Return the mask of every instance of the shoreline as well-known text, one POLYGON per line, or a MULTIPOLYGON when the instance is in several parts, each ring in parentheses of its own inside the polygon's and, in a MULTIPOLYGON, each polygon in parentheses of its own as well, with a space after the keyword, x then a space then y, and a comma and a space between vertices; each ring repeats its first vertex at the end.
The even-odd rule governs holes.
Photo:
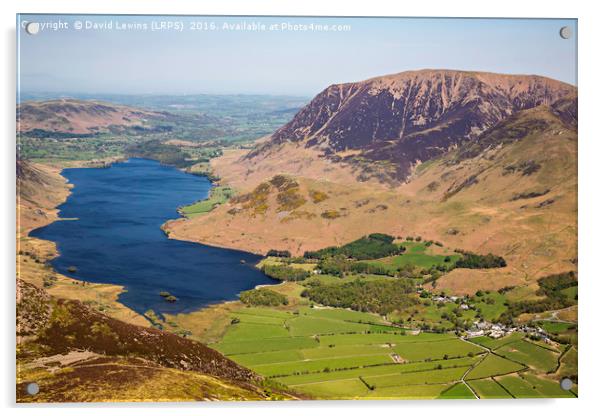
POLYGON ((265 258, 266 256, 259 251, 247 250, 228 245, 205 241, 206 240, 195 240, 183 238, 178 238, 176 233, 173 232, 171 229, 166 229, 163 227, 172 222, 180 221, 184 221, 189 220, 185 217, 180 217, 182 218, 173 219, 166 221, 160 228, 166 233, 166 237, 170 239, 187 242, 194 243, 216 248, 225 249, 229 250, 243 253, 247 253, 259 256, 265 258), (176 235, 174 238, 174 233, 176 235))
POLYGON ((253 288, 257 290, 262 288, 271 287, 281 286, 285 284, 287 282, 285 281, 280 281, 282 282, 271 285, 269 284, 263 284, 257 285, 253 288))
MULTIPOLYGON (((47 262, 61 255, 54 241, 44 239, 31 235, 35 231, 58 221, 78 220, 75 218, 61 218, 59 208, 72 194, 73 185, 63 175, 63 171, 72 167, 59 166, 44 163, 32 162, 37 165, 60 169, 57 173, 64 185, 65 195, 49 210, 37 205, 35 209, 44 213, 44 217, 50 220, 31 228, 22 230, 17 229, 17 241, 16 248, 17 272, 18 278, 34 284, 35 277, 31 276, 24 277, 20 272, 23 266, 20 259, 23 243, 22 239, 28 239, 34 246, 51 247, 47 262)), ((94 291, 101 298, 104 291, 96 289, 106 289, 110 292, 116 291, 113 299, 108 299, 110 306, 119 312, 128 315, 134 319, 122 319, 120 314, 104 314, 131 324, 140 325, 144 322, 150 325, 148 319, 122 303, 118 299, 121 294, 127 291, 125 286, 107 283, 93 283, 60 273, 55 268, 51 267, 52 273, 58 278, 66 282, 70 282, 79 288, 88 287, 94 291)), ((56 293, 59 289, 53 286, 43 288, 53 297, 62 297, 74 300, 82 301, 81 294, 76 293, 69 297, 69 291, 56 293)), ((79 168, 106 168, 122 160, 109 160, 108 162, 102 161, 94 161, 94 163, 103 163, 103 165, 86 165, 88 161, 75 161, 79 168)), ((17 187, 17 221, 21 213, 19 203, 21 196, 17 187)), ((37 256, 40 253, 33 253, 37 256)))

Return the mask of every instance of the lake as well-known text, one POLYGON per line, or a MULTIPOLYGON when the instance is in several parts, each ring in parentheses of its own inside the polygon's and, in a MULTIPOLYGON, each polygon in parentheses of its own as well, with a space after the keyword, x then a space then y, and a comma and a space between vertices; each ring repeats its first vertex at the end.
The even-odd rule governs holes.
POLYGON ((119 302, 142 314, 150 309, 160 313, 176 313, 192 311, 217 302, 237 299, 239 292, 250 289, 259 284, 273 284, 277 282, 253 267, 262 257, 249 253, 169 239, 159 227, 169 219, 178 218, 177 207, 206 198, 212 185, 205 177, 191 175, 147 159, 131 159, 107 168, 75 168, 63 170, 62 174, 74 187, 70 196, 59 208, 61 220, 32 232, 32 236, 56 242, 60 255, 51 262, 54 268, 61 273, 83 281, 122 285, 128 290, 120 295, 119 302), (169 303, 158 294, 166 290, 178 298, 177 302, 169 303), (72 266, 78 269, 72 273, 67 270, 72 266))

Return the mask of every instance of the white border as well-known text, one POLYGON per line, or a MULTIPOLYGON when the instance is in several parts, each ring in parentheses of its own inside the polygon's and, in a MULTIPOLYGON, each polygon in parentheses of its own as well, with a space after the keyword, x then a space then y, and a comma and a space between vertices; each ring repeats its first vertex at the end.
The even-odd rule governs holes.
POLYGON ((600 131, 601 92, 599 43, 602 23, 594 2, 509 0, 494 2, 461 0, 431 0, 404 2, 337 0, 258 0, 207 1, 199 0, 99 0, 80 1, 58 0, 24 0, 11 2, 4 0, 2 4, 3 53, 2 78, 4 96, 1 102, 3 122, 1 179, 3 201, 0 207, 3 216, 2 265, 4 328, 6 332, 1 343, 3 369, 1 377, 2 406, 9 408, 7 413, 81 415, 82 411, 91 416, 127 411, 135 414, 162 415, 176 412, 180 415, 205 414, 227 414, 235 412, 266 416, 285 414, 289 416, 345 413, 345 415, 359 415, 373 410, 384 413, 418 412, 422 415, 449 415, 486 412, 490 416, 529 413, 564 416, 595 413, 600 383, 600 307, 602 273, 598 273, 602 247, 598 244, 601 234, 600 205, 602 142, 600 131), (86 406, 85 411, 79 406, 14 406, 14 277, 15 229, 14 199, 15 55, 15 17, 17 13, 99 13, 281 15, 489 17, 554 17, 579 19, 579 211, 580 337, 579 399, 565 400, 475 401, 342 402, 266 403, 238 404, 163 404, 127 405, 113 404, 86 406))

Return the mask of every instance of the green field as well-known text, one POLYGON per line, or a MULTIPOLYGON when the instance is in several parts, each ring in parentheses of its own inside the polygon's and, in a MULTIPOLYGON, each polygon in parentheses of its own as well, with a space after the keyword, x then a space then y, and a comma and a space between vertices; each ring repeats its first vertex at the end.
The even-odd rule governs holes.
POLYGON ((370 328, 370 325, 325 318, 310 316, 299 316, 288 321, 288 327, 291 336, 320 335, 324 334, 347 333, 367 332, 370 328))
POLYGON ((353 380, 345 380, 320 382, 305 386, 301 389, 298 387, 294 387, 295 390, 317 397, 328 399, 391 399, 434 399, 440 397, 450 386, 446 384, 403 385, 378 388, 371 390, 363 383, 358 378, 353 380))
POLYGON ((278 257, 268 256, 260 261, 256 266, 256 268, 261 269, 265 266, 288 266, 293 268, 297 268, 309 271, 311 271, 315 269, 317 265, 316 263, 297 263, 284 261, 283 259, 278 257))
POLYGON ((364 377, 367 383, 378 388, 408 385, 431 384, 440 384, 453 382, 459 380, 469 367, 450 368, 437 370, 410 372, 393 375, 370 376, 364 377))
POLYGON ((429 269, 433 266, 449 265, 450 266, 455 264, 461 257, 459 254, 449 254, 450 262, 445 262, 446 255, 430 253, 430 249, 424 243, 410 242, 405 242, 401 244, 407 250, 402 254, 372 261, 368 261, 368 263, 384 266, 390 270, 395 271, 405 266, 410 265, 425 269, 429 269))
POLYGON ((234 194, 233 188, 218 186, 212 188, 208 198, 180 208, 180 212, 184 215, 190 218, 212 211, 215 207, 228 201, 234 194))
POLYGON ((243 365, 249 367, 265 364, 269 364, 287 362, 303 360, 303 356, 299 350, 295 349, 286 349, 284 350, 241 354, 231 355, 228 357, 243 365))
POLYGON ((300 349, 316 347, 318 346, 318 342, 314 339, 310 337, 298 337, 294 338, 290 337, 284 338, 258 339, 243 341, 237 341, 234 339, 230 342, 221 342, 218 344, 212 344, 211 346, 226 355, 253 353, 262 352, 300 349))
POLYGON ((469 384, 481 399, 492 399, 509 398, 513 397, 498 383, 492 379, 479 379, 470 381, 469 384))
POLYGON ((497 349, 496 353, 504 357, 521 363, 541 372, 546 372, 554 370, 557 367, 559 354, 534 344, 534 343, 524 340, 520 340, 505 345, 497 349))
POLYGON ((289 334, 286 328, 280 325, 264 324, 240 323, 239 324, 233 325, 231 329, 227 332, 223 339, 224 343, 259 339, 280 338, 289 336, 289 334))
POLYGON ((429 359, 435 360, 447 358, 453 358, 467 356, 470 354, 480 354, 485 352, 485 350, 472 344, 468 343, 457 338, 440 341, 403 343, 392 348, 403 359, 410 361, 421 361, 429 359))
POLYGON ((493 354, 488 354, 475 368, 470 371, 466 377, 467 380, 471 380, 490 377, 497 375, 512 373, 526 368, 522 365, 493 354))
POLYGON ((446 384, 434 384, 430 385, 406 385, 382 388, 373 390, 369 392, 367 397, 373 399, 415 399, 419 400, 439 398, 450 386, 446 384))
POLYGON ((310 314, 311 316, 332 319, 342 321, 365 323, 382 324, 386 322, 378 314, 371 314, 350 310, 334 308, 304 308, 306 309, 301 309, 300 314, 310 314))
POLYGON ((314 373, 280 377, 275 379, 287 385, 295 386, 324 381, 343 380, 357 378, 360 376, 364 377, 377 376, 387 376, 418 372, 426 372, 441 369, 467 367, 473 365, 477 360, 477 358, 469 357, 459 359, 455 359, 427 362, 421 362, 401 364, 392 364, 378 366, 331 372, 326 374, 314 373))
POLYGON ((303 359, 321 359, 335 357, 360 356, 367 355, 374 355, 385 354, 390 355, 394 351, 387 345, 380 345, 377 344, 373 345, 354 345, 328 346, 321 346, 317 348, 302 350, 299 351, 303 359))
POLYGON ((494 350, 506 344, 520 340, 525 336, 519 332, 515 332, 504 337, 495 339, 486 336, 476 337, 471 339, 470 341, 478 344, 490 349, 494 350))
POLYGON ((536 388, 524 379, 517 375, 513 374, 496 378, 499 383, 516 398, 538 398, 543 396, 536 388))
POLYGON ((474 395, 467 386, 463 383, 457 383, 440 394, 439 398, 444 399, 475 399, 474 395))
POLYGON ((494 292, 485 293, 481 296, 474 296, 474 300, 471 303, 486 321, 496 321, 507 309, 505 303, 507 300, 505 295, 494 292))
POLYGON ((564 354, 560 360, 560 367, 558 370, 557 375, 561 377, 568 377, 576 380, 577 375, 578 365, 578 355, 576 347, 571 346, 564 354))
POLYGON ((568 297, 572 299, 575 299, 578 294, 578 286, 574 286, 564 289, 561 290, 561 293, 565 294, 568 297))
POLYGON ((548 321, 537 321, 536 324, 542 328, 547 332, 551 334, 559 334, 567 332, 574 329, 578 326, 575 324, 566 322, 548 321))
POLYGON ((323 336, 319 337, 321 344, 326 345, 354 345, 377 344, 392 344, 413 343, 431 341, 439 341, 447 339, 455 339, 456 337, 450 334, 421 333, 418 335, 406 335, 394 333, 372 333, 368 334, 344 334, 323 336))
POLYGON ((542 378, 528 372, 517 375, 508 375, 500 377, 496 377, 496 381, 498 382, 516 398, 540 398, 544 397, 549 398, 566 398, 575 397, 575 394, 570 391, 561 390, 559 381, 542 378))
MULTIPOLYGON (((340 309, 302 307, 293 311, 264 308, 244 308, 231 314, 234 319, 220 343, 211 345, 232 359, 264 376, 287 386, 295 391, 319 398, 335 399, 340 398, 469 398, 475 396, 462 381, 463 377, 475 384, 474 390, 480 389, 483 396, 494 396, 499 387, 494 381, 487 378, 523 370, 525 366, 487 352, 483 347, 457 338, 454 334, 422 332, 415 334, 398 327, 391 327, 377 315, 340 309), (488 383, 474 379, 487 379, 488 383)), ((514 335, 503 342, 523 342, 514 335)), ((499 340, 489 342, 484 338, 478 341, 484 344, 492 343, 503 345, 499 340)))
POLYGON ((559 382, 555 380, 545 379, 541 377, 538 377, 528 372, 522 374, 525 380, 529 383, 544 397, 573 397, 575 396, 572 392, 563 390, 560 386, 559 382))

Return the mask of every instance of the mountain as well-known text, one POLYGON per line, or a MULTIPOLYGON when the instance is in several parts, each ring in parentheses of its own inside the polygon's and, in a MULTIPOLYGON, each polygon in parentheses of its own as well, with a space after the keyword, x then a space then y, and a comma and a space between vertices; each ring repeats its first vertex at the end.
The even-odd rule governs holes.
POLYGON ((211 162, 215 172, 225 183, 239 190, 237 196, 204 216, 173 221, 166 226, 169 237, 263 253, 271 249, 288 250, 296 256, 306 251, 343 244, 377 231, 396 236, 415 236, 443 242, 446 246, 483 253, 493 252, 506 258, 509 267, 496 270, 454 270, 437 281, 438 287, 451 289, 453 293, 472 293, 477 289, 497 290, 508 285, 528 286, 545 273, 558 273, 576 268, 577 171, 577 88, 544 77, 502 75, 445 71, 419 71, 372 79, 364 82, 329 87, 299 112, 293 120, 249 151, 229 152, 211 162), (288 185, 281 189, 284 176, 288 185))
POLYGON ((406 181, 416 166, 477 138, 481 133, 519 111, 542 105, 552 105, 560 100, 568 100, 565 105, 570 104, 570 97, 576 97, 576 87, 552 79, 533 75, 513 75, 445 70, 420 70, 378 77, 359 82, 331 85, 319 94, 288 123, 279 129, 263 144, 245 157, 250 160, 257 159, 265 162, 266 154, 277 160, 280 149, 290 144, 317 151, 321 157, 333 162, 342 162, 355 170, 357 179, 364 181, 375 178, 382 182, 406 181), (381 169, 374 169, 374 161, 383 164, 381 169))
POLYGON ((87 135, 122 128, 144 128, 149 127, 151 121, 167 121, 172 117, 169 113, 145 110, 133 107, 92 100, 61 99, 57 100, 24 102, 17 107, 17 127, 19 132, 31 135, 46 136, 53 134, 57 137, 87 135))

